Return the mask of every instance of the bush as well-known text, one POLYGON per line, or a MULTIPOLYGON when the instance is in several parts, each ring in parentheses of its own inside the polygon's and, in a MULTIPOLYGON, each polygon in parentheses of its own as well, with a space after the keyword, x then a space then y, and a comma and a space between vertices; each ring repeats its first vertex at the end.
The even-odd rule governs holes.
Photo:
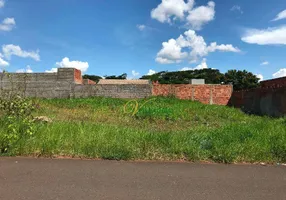
POLYGON ((34 122, 33 118, 32 113, 35 107, 33 101, 22 97, 18 95, 7 95, 0 98, 0 113, 2 117, 2 122, 1 124, 5 132, 2 136, 2 139, 0 145, 0 153, 4 153, 8 152, 9 148, 20 139, 23 137, 30 136, 34 133, 34 122))

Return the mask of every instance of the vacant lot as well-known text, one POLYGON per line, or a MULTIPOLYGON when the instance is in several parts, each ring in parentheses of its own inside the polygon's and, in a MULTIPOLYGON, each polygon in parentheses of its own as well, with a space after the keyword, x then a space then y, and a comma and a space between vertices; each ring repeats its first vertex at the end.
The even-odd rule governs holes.
MULTIPOLYGON (((35 132, 31 137, 24 136, 11 147, 6 155, 61 156, 112 159, 137 160, 170 160, 211 161, 228 163, 239 162, 286 162, 286 118, 274 119, 266 117, 252 116, 247 115, 236 109, 222 106, 206 105, 196 102, 171 98, 160 98, 138 100, 138 112, 132 112, 135 102, 131 102, 124 108, 128 100, 105 98, 37 100, 37 110, 33 116, 46 116, 52 119, 53 123, 37 123, 35 132)), ((6 130, 0 125, 0 143, 6 130)), ((3 118, 0 122, 3 123, 3 118)))

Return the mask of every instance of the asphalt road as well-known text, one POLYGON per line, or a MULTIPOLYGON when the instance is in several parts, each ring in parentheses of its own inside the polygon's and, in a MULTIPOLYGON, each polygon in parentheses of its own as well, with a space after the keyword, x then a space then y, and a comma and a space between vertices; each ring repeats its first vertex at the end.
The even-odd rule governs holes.
POLYGON ((98 161, 84 160, 59 160, 43 159, 21 158, 0 158, 0 199, 3 200, 57 200, 91 200, 112 199, 133 200, 137 199, 160 200, 177 200, 181 199, 192 200, 204 200, 208 199, 215 200, 227 200, 238 199, 245 200, 249 199, 266 200, 286 200, 286 167, 245 165, 192 164, 188 163, 172 163, 138 162, 98 161))

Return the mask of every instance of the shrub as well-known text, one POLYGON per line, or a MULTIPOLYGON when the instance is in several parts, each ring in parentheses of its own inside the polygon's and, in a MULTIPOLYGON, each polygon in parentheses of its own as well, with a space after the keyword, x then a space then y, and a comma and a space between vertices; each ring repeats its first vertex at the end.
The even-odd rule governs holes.
POLYGON ((2 127, 4 131, 0 145, 0 153, 6 153, 11 146, 23 137, 29 136, 34 133, 34 122, 33 118, 32 113, 35 107, 33 101, 22 97, 19 95, 8 94, 10 95, 5 95, 0 98, 0 112, 2 119, 2 127))

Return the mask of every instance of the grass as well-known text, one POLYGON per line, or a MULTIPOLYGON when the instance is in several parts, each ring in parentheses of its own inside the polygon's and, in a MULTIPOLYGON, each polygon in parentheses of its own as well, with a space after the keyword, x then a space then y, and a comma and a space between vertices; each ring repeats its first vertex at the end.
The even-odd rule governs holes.
MULTIPOLYGON (((207 105, 186 100, 158 97, 148 102, 140 108, 146 100, 139 100, 139 110, 133 117, 131 113, 124 113, 124 106, 129 100, 104 98, 38 100, 39 107, 34 116, 47 116, 53 120, 51 124, 37 123, 36 132, 32 137, 23 137, 9 149, 8 155, 59 156, 112 159, 119 160, 177 160, 200 161, 210 161, 226 163, 243 162, 286 162, 286 118, 275 119, 267 117, 252 116, 244 114, 240 110, 223 106, 207 105)), ((0 130, 0 143, 6 130, 1 125, 0 130)), ((127 105, 127 110, 132 111, 131 103, 127 105)), ((1 118, 0 125, 4 122, 1 118)))

